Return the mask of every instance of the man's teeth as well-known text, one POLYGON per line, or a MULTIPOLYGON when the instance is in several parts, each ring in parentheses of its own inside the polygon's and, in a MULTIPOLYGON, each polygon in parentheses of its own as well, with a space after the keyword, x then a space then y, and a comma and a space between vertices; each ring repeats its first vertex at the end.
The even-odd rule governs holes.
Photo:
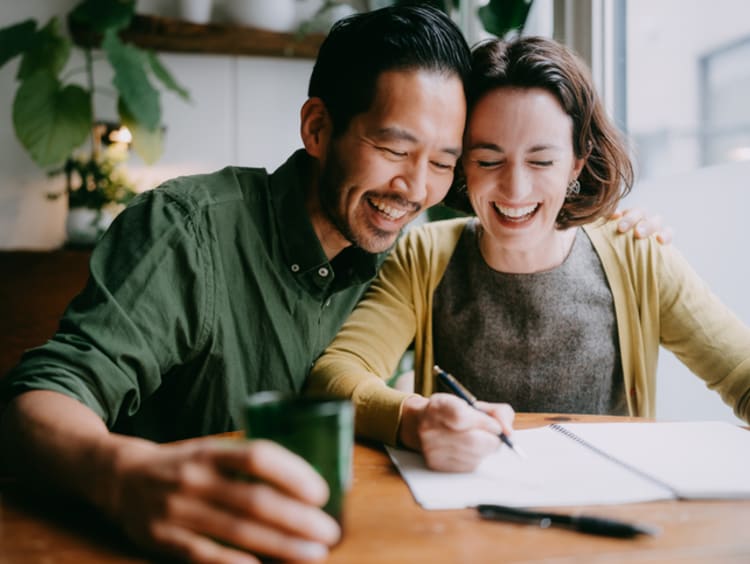
POLYGON ((396 208, 389 205, 384 201, 380 201, 370 198, 369 200, 371 204, 390 219, 392 220, 396 220, 400 219, 406 215, 407 211, 408 210, 396 208))
POLYGON ((503 215, 515 219, 520 218, 530 214, 534 212, 537 208, 538 204, 528 206, 519 208, 513 208, 505 207, 495 203, 494 205, 495 209, 503 215))

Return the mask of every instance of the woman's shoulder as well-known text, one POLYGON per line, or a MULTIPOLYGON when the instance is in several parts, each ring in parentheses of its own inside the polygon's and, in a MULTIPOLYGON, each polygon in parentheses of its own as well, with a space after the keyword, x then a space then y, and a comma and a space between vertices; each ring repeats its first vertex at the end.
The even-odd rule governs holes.
POLYGON ((402 240, 409 247, 424 247, 435 248, 454 247, 466 226, 474 218, 466 217, 428 222, 416 227, 411 228, 405 235, 402 240))
POLYGON ((404 268, 415 269, 434 274, 441 273, 454 251, 459 240, 466 226, 473 218, 468 217, 430 222, 409 229, 399 241, 389 260, 401 264, 404 268))

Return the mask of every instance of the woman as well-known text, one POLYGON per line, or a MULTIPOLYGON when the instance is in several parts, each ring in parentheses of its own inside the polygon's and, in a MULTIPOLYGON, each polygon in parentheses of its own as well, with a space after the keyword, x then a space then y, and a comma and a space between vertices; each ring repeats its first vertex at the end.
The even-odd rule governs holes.
POLYGON ((743 417, 750 421, 750 330, 713 296, 675 250, 652 241, 614 236, 615 226, 603 221, 632 185, 632 170, 625 145, 603 110, 586 67, 565 47, 544 38, 521 38, 510 43, 494 40, 475 48, 468 96, 469 112, 462 163, 467 191, 453 195, 468 197, 476 217, 429 224, 406 235, 344 327, 310 374, 309 390, 353 397, 356 405, 358 432, 365 436, 422 450, 430 467, 446 470, 469 470, 497 445, 497 431, 510 432, 513 413, 507 404, 481 404, 490 417, 472 411, 455 398, 436 392, 431 366, 437 364, 458 377, 477 396, 492 402, 504 401, 521 411, 627 414, 653 417, 658 344, 668 347, 743 417), (384 383, 411 342, 415 344, 415 389, 420 395, 409 395, 387 388, 384 383))

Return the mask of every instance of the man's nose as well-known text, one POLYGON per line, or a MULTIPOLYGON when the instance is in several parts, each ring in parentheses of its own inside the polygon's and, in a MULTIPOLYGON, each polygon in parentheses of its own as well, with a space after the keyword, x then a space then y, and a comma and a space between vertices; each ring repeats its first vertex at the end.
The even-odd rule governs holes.
POLYGON ((394 188, 400 192, 404 198, 413 203, 421 204, 425 201, 427 194, 428 162, 417 161, 406 163, 404 167, 393 180, 392 184, 394 188))

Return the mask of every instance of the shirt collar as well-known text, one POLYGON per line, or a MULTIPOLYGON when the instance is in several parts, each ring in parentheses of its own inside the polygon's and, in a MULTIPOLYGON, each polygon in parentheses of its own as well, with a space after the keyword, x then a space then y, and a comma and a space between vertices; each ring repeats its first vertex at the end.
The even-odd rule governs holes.
POLYGON ((298 150, 270 176, 269 183, 271 197, 285 265, 307 290, 314 294, 327 295, 350 286, 366 282, 372 278, 385 257, 385 253, 377 254, 368 253, 359 248, 349 247, 337 255, 332 262, 328 261, 311 223, 305 205, 305 196, 311 176, 312 158, 303 150, 298 150))

